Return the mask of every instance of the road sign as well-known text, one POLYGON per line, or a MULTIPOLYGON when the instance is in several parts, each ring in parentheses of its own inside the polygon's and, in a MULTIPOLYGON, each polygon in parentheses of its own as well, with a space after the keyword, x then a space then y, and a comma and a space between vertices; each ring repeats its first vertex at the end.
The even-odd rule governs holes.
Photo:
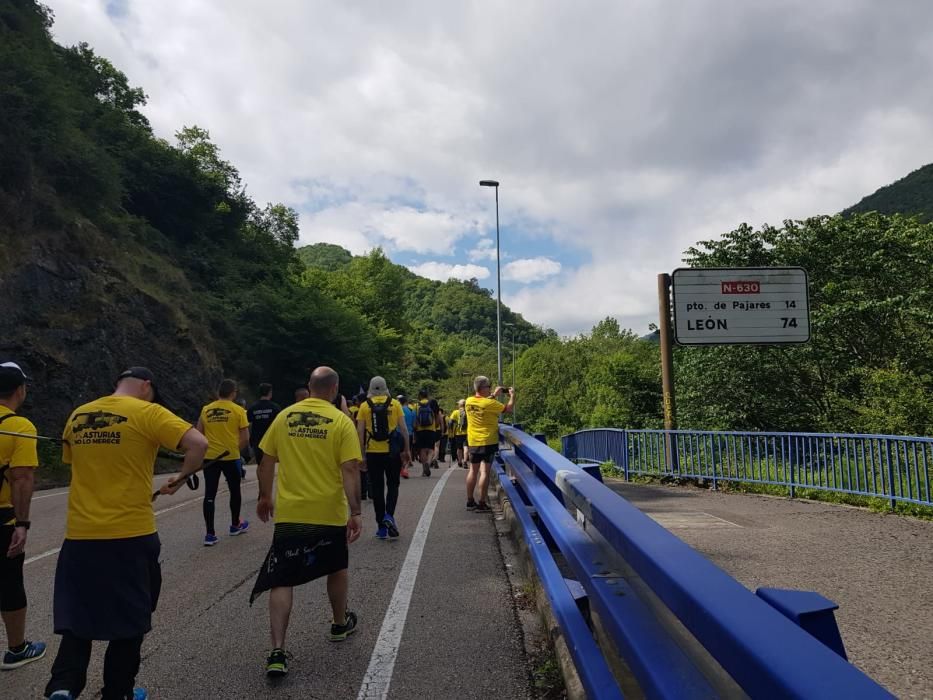
POLYGON ((805 343, 810 339, 808 281, 806 271, 798 267, 774 267, 770 268, 679 268, 672 273, 673 309, 676 343, 684 345, 767 344, 805 343))

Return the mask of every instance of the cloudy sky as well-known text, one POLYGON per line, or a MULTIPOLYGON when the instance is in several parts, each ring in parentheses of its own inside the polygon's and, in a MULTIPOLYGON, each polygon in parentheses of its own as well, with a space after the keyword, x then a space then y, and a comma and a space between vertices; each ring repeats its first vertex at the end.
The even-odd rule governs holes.
POLYGON ((608 315, 641 332, 656 315, 655 275, 676 267, 686 246, 748 222, 755 225, 835 211, 933 159, 933 4, 927 0, 592 0, 570 3, 524 0, 466 2, 256 0, 46 0, 56 13, 55 36, 63 44, 87 41, 150 95, 145 111, 158 134, 169 139, 182 124, 204 126, 239 170, 257 201, 284 201, 301 212, 301 242, 333 241, 359 254, 378 244, 397 262, 434 279, 477 277, 490 289, 495 287, 495 209, 492 189, 477 186, 483 177, 500 180, 503 300, 533 322, 574 334, 608 315))

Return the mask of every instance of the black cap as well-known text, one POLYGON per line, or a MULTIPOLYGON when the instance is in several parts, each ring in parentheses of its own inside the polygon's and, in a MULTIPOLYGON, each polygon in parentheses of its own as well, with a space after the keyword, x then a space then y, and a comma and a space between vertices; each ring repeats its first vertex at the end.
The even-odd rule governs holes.
POLYGON ((29 378, 17 363, 9 361, 0 363, 0 392, 5 393, 14 391, 27 382, 29 378))
POLYGON ((155 378, 153 373, 148 368, 141 366, 132 366, 120 374, 117 379, 117 383, 126 378, 134 378, 151 382, 154 394, 153 403, 161 403, 161 398, 158 390, 155 384, 155 378))

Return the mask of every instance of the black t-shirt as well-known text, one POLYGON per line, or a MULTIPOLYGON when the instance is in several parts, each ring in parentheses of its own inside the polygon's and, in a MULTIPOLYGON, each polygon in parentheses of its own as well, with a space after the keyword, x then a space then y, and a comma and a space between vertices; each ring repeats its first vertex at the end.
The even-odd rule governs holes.
POLYGON ((272 401, 261 399, 247 410, 247 417, 251 425, 250 434, 250 444, 254 446, 258 445, 267 430, 276 416, 281 410, 280 406, 272 401))

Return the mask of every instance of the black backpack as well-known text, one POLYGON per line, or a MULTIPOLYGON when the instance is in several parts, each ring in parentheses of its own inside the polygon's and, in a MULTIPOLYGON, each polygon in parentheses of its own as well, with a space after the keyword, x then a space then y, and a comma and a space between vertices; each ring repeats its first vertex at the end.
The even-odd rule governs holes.
POLYGON ((434 428, 436 424, 436 420, 435 415, 430 403, 419 403, 418 410, 416 416, 416 426, 423 429, 434 428))
POLYGON ((466 411, 465 407, 460 410, 458 416, 458 430, 462 431, 466 430, 467 426, 467 420, 466 411))
POLYGON ((366 399, 371 412, 371 425, 370 434, 372 439, 376 441, 383 442, 388 440, 390 435, 389 424, 389 411, 391 399, 381 403, 375 403, 370 399, 366 399))

